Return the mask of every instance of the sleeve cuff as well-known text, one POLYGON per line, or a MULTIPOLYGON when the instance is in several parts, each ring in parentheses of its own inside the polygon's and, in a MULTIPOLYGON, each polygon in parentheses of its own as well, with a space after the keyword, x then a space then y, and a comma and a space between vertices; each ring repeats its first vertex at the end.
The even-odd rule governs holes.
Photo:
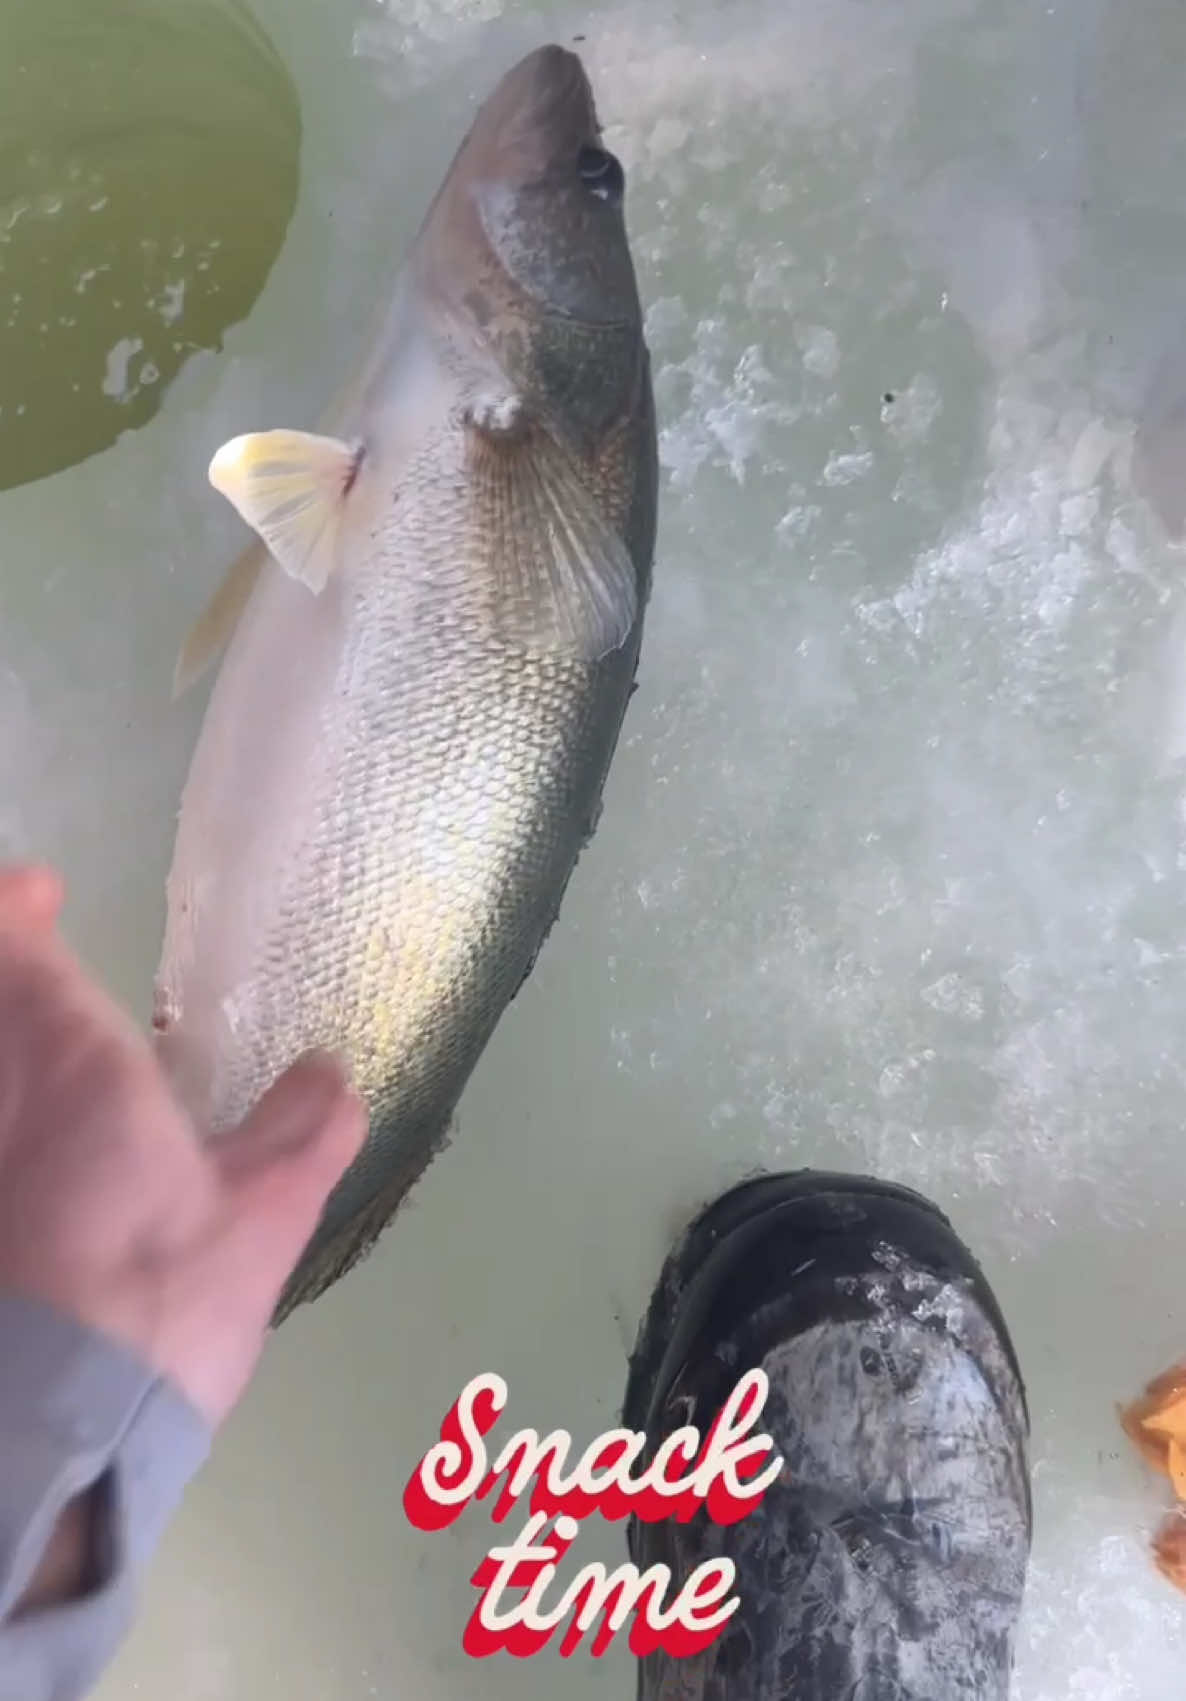
POLYGON ((210 1448, 210 1427, 172 1386, 118 1344, 37 1300, 0 1293, 0 1701, 71 1701, 91 1686, 125 1634, 131 1620, 137 1576, 151 1556, 189 1481, 202 1466, 210 1448), (108 1478, 107 1562, 96 1588, 80 1600, 9 1619, 37 1568, 62 1509, 77 1495, 108 1478))

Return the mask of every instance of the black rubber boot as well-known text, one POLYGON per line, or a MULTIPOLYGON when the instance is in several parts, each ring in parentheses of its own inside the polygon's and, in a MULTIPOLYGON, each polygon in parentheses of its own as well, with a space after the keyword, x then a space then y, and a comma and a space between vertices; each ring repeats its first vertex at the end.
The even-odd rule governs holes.
POLYGON ((689 1524, 630 1522, 628 1544, 636 1565, 670 1564, 678 1585, 706 1558, 732 1557, 740 1606, 708 1650, 683 1659, 656 1652, 638 1664, 642 1701, 1001 1701, 1007 1694, 1031 1537, 1027 1412, 1020 1374, 1002 1315, 974 1259, 936 1208, 914 1192, 865 1178, 802 1173, 759 1178, 727 1193, 697 1219, 667 1260, 631 1361, 623 1422, 648 1434, 652 1449, 681 1424, 707 1431, 742 1374, 759 1365, 769 1375, 769 1395, 756 1432, 770 1434, 786 1466, 756 1510, 734 1526, 713 1526, 701 1511, 689 1524))

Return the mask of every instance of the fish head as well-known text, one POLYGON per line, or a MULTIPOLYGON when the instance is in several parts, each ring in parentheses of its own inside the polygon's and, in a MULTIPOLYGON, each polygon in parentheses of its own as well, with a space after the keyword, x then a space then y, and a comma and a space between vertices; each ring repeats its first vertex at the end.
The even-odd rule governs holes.
POLYGON ((536 50, 507 73, 478 113, 426 218, 413 261, 428 298, 445 308, 464 338, 483 349, 517 396, 595 435, 623 414, 636 390, 643 348, 642 315, 623 213, 624 175, 620 162, 604 148, 590 83, 578 56, 556 45, 536 50))

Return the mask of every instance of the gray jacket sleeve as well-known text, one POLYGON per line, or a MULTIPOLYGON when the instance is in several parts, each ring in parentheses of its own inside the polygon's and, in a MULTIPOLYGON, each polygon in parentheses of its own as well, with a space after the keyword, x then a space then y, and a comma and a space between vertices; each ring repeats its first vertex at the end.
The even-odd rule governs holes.
POLYGON ((118 1344, 40 1302, 0 1292, 0 1701, 75 1701, 93 1685, 130 1626, 138 1577, 189 1481, 204 1461, 211 1441, 208 1426, 177 1391, 118 1344), (40 1561, 60 1512, 76 1495, 101 1484, 104 1510, 100 1567, 94 1591, 77 1601, 26 1614, 13 1614, 40 1561))

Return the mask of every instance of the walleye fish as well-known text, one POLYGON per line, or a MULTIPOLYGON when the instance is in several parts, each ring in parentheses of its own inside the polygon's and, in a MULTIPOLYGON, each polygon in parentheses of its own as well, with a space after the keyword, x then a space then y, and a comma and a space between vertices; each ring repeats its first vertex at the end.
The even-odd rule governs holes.
POLYGON ((332 1196, 275 1317, 317 1297, 371 1245, 444 1140, 458 1097, 501 1014, 530 971, 594 821, 635 673, 656 531, 657 453, 648 353, 622 209, 623 168, 602 146, 591 88, 578 57, 552 45, 513 67, 477 114, 409 254, 376 349, 327 436, 274 430, 235 439, 214 455, 209 476, 263 540, 237 563, 181 658, 179 684, 194 678, 234 627, 197 744, 180 809, 154 1015, 159 1055, 197 1124, 215 1136, 236 1122, 281 1071, 309 1046, 331 1047, 346 1059, 372 1116, 367 1144, 332 1196))

